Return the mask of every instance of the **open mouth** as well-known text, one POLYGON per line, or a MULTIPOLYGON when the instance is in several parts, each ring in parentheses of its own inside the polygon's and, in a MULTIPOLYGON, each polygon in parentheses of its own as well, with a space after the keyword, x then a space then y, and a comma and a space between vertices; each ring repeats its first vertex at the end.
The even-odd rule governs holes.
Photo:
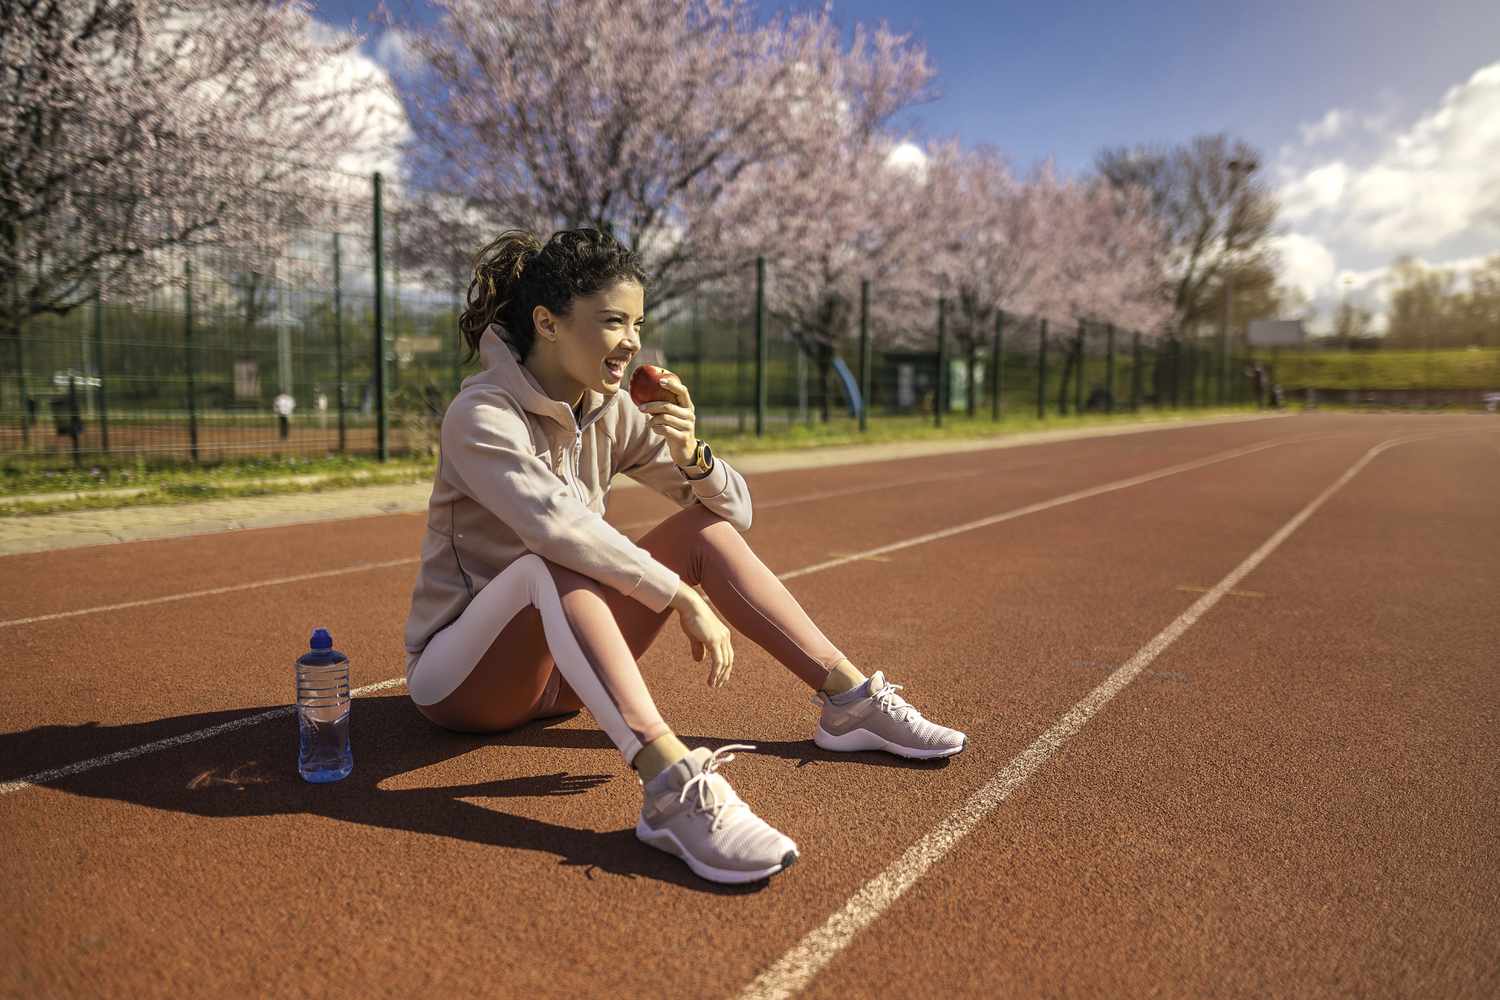
POLYGON ((619 381, 622 379, 627 366, 627 361, 623 359, 606 359, 604 363, 604 367, 609 376, 611 381, 619 381))

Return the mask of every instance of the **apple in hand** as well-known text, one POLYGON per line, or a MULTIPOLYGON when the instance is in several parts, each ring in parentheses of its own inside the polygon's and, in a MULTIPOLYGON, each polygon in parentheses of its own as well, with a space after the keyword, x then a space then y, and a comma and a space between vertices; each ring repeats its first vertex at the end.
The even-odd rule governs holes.
POLYGON ((676 374, 664 368, 649 364, 641 364, 633 374, 630 384, 630 398, 639 406, 653 401, 676 402, 677 398, 662 382, 665 378, 677 379, 676 374))

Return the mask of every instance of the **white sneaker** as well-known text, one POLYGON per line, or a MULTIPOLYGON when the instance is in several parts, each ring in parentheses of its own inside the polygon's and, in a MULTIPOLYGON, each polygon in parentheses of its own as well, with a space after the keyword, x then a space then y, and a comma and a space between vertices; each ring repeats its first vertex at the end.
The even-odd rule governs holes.
POLYGON ((859 751, 882 750, 910 759, 932 759, 956 755, 966 747, 966 737, 964 733, 932 723, 896 693, 903 686, 887 683, 882 672, 877 671, 863 687, 865 694, 841 701, 859 689, 832 698, 824 692, 817 692, 812 701, 823 708, 814 736, 815 745, 830 751, 859 751))
POLYGON ((754 750, 753 746, 731 744, 712 752, 701 746, 648 782, 636 834, 641 841, 681 858, 698 876, 720 883, 745 883, 768 877, 789 867, 798 858, 797 844, 755 815, 718 772, 720 765, 734 759, 733 750, 754 750))

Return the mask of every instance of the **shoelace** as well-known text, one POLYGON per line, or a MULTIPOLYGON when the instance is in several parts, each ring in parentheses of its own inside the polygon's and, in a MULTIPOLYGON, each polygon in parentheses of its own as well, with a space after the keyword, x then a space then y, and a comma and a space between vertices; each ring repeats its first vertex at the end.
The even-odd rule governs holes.
MULTIPOLYGON (((916 708, 894 693, 905 686, 886 682, 880 692, 873 696, 877 707, 883 712, 900 721, 908 721, 912 714, 920 715, 916 708)), ((814 694, 810 700, 811 704, 821 710, 825 707, 833 704, 832 700, 826 693, 819 691, 814 694)))
POLYGON ((710 832, 718 832, 724 820, 724 811, 733 806, 749 807, 744 803, 737 801, 722 801, 709 779, 721 765, 734 759, 733 750, 755 750, 755 745, 729 744, 712 753, 700 772, 685 781, 679 797, 679 803, 686 801, 690 789, 696 789, 698 797, 696 811, 709 813, 711 818, 710 832))
POLYGON ((905 686, 887 682, 875 697, 876 705, 882 712, 900 721, 908 721, 911 714, 917 714, 915 708, 895 693, 905 686))

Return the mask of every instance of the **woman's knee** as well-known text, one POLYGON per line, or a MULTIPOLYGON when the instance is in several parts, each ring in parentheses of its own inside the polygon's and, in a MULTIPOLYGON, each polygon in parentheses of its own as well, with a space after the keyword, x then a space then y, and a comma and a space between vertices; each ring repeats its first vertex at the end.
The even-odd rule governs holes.
POLYGON ((546 570, 553 582, 559 598, 565 609, 579 602, 608 602, 604 585, 585 575, 547 560, 543 560, 546 570))

